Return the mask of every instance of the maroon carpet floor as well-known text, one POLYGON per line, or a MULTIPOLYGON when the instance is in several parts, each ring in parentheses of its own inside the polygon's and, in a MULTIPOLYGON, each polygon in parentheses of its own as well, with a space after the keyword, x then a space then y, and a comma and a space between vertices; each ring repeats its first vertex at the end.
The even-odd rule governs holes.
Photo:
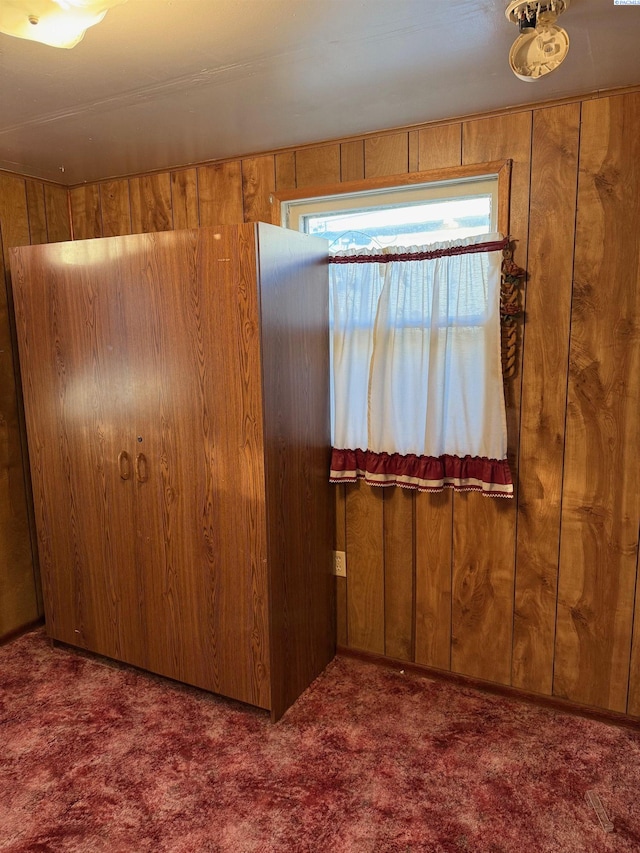
POLYGON ((640 849, 640 733, 538 708, 346 658, 337 658, 276 726, 271 724, 266 713, 48 644, 41 632, 34 632, 0 648, 0 850, 15 853, 287 853, 545 853, 638 853, 640 849), (596 790, 615 827, 613 833, 604 832, 584 794, 596 790))

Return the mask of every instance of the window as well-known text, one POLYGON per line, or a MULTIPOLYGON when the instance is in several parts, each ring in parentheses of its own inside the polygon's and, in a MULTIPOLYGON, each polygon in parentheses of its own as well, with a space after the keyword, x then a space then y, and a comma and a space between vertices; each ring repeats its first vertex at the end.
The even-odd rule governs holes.
POLYGON ((432 492, 448 487, 510 497, 513 491, 506 455, 506 422, 502 385, 499 306, 502 253, 505 243, 507 164, 497 164, 499 168, 446 170, 435 175, 409 176, 402 185, 390 186, 392 178, 293 194, 282 202, 283 224, 329 240, 332 365, 332 481, 346 483, 361 478, 373 485, 398 485, 432 492))
POLYGON ((335 195, 283 202, 283 223, 288 227, 328 239, 333 251, 355 248, 367 249, 425 245, 497 231, 498 197, 498 176, 492 176, 421 184, 408 187, 386 188, 343 193, 335 195))

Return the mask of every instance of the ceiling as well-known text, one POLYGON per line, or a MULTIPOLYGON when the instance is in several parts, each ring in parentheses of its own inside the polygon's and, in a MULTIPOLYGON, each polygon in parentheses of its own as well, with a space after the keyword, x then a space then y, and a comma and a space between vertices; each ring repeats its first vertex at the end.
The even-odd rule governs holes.
POLYGON ((508 65, 509 49, 519 32, 504 16, 507 0, 131 0, 110 10, 102 23, 88 30, 82 43, 70 50, 61 50, 0 34, 0 168, 69 185, 315 142, 620 87, 640 84, 640 5, 614 5, 614 0, 574 0, 559 22, 569 33, 571 49, 562 67, 537 82, 523 82, 514 76, 508 65))

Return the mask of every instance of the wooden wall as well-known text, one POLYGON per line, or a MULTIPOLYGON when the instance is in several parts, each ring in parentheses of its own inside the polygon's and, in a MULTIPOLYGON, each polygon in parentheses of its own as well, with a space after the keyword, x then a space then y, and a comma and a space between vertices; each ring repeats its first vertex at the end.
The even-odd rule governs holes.
POLYGON ((517 241, 515 261, 528 269, 525 322, 516 375, 507 390, 509 455, 518 488, 514 501, 487 499, 478 494, 430 495, 362 486, 336 487, 337 526, 334 546, 347 552, 347 580, 338 579, 338 642, 343 646, 640 717, 640 596, 636 596, 638 566, 640 410, 640 93, 629 93, 375 135, 363 138, 82 186, 70 191, 72 227, 75 239, 274 218, 269 198, 273 191, 337 184, 343 181, 506 159, 512 159, 510 232, 517 241))
POLYGON ((0 260, 3 277, 0 289, 0 640, 38 619, 43 613, 36 562, 33 555, 30 493, 28 484, 26 447, 22 425, 21 398, 14 347, 9 270, 9 247, 69 239, 70 233, 67 191, 61 187, 0 172, 0 260))

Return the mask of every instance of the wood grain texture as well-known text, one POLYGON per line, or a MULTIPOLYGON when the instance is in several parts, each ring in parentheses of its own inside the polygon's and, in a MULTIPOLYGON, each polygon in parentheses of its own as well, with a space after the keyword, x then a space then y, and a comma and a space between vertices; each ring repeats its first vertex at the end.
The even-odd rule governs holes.
POLYGON ((573 266, 572 248, 574 237, 580 121, 580 104, 571 104, 535 111, 533 121, 528 279, 532 283, 527 296, 526 348, 524 353, 519 470, 519 497, 512 684, 524 690, 551 694, 553 673, 566 395, 573 266))
POLYGON ((95 184, 74 188, 69 191, 73 235, 74 239, 88 239, 102 236, 102 223, 100 186, 95 184))
POLYGON ((22 441, 17 380, 11 317, 11 293, 5 286, 4 253, 0 228, 0 384, 0 639, 7 636, 38 618, 42 613, 37 586, 37 576, 33 559, 27 490, 25 486, 26 449, 22 441))
POLYGON ((242 174, 240 161, 232 161, 226 163, 214 164, 198 168, 197 172, 198 180, 198 195, 200 226, 210 226, 241 223, 243 218, 242 174))
MULTIPOLYGON (((0 172, 0 636, 7 636, 43 615, 37 563, 34 559, 30 502, 25 480, 28 462, 21 412, 21 402, 16 345, 14 335, 13 302, 9 258, 11 247, 30 243, 28 199, 25 179, 0 172)), ((41 225, 36 225, 36 231, 41 235, 41 225)))
MULTIPOLYGON (((476 493, 454 495, 452 638, 452 670, 476 677, 505 684, 510 683, 513 627, 513 603, 515 572, 516 501, 489 500, 476 493)), ((463 163, 472 163, 512 159, 511 204, 511 231, 518 240, 517 259, 526 268, 526 238, 528 223, 531 129, 532 113, 520 113, 464 123, 463 131, 463 163)), ((507 389, 508 456, 517 490, 517 468, 520 402, 520 373, 518 368, 507 389)))
POLYGON ((296 187, 296 151, 277 153, 275 156, 275 186, 276 190, 290 189, 296 187))
POLYGON ((192 168, 171 172, 170 176, 171 192, 171 206, 173 221, 173 227, 177 230, 199 227, 198 187, 197 169, 192 168))
POLYGON ((636 580, 640 497, 636 464, 640 453, 640 255, 640 185, 637 166, 640 156, 640 94, 583 103, 576 233, 576 243, 563 493, 554 694, 587 704, 623 711, 627 706, 631 633, 636 580))
POLYGON ((48 628, 52 637, 267 709, 277 718, 332 658, 335 647, 335 604, 331 560, 333 497, 327 476, 329 458, 327 272, 325 242, 266 226, 247 225, 144 234, 37 247, 15 253, 18 327, 23 365, 48 628))
POLYGON ((302 149, 296 151, 296 187, 317 186, 325 184, 338 183, 340 179, 340 144, 334 144, 302 149))
MULTIPOLYGON (((348 575, 348 566, 347 568, 347 578, 336 577, 336 641, 338 645, 343 647, 348 645, 347 595, 348 575)), ((342 485, 334 485, 335 513, 335 535, 334 546, 335 550, 346 552, 346 487, 342 485)))
POLYGON ((451 626, 453 493, 449 490, 439 494, 420 494, 416 495, 415 524, 416 573, 415 610, 415 662, 446 670, 451 666, 451 626))
POLYGON ((260 298, 266 503, 268 535, 269 599, 272 687, 271 704, 272 718, 277 719, 335 655, 335 583, 332 574, 332 541, 335 524, 334 488, 328 481, 330 458, 328 279, 327 241, 262 224, 257 227, 260 262, 260 298))
POLYGON ((401 488, 388 488, 383 490, 384 595, 385 609, 384 617, 385 637, 385 654, 390 657, 407 661, 414 660, 414 603, 415 599, 414 538, 415 493, 401 488))
POLYGON ((125 180, 116 180, 100 183, 100 199, 103 236, 117 236, 130 234, 132 229, 129 193, 129 182, 125 180))
POLYGON ((346 497, 347 519, 347 568, 348 574, 347 597, 348 634, 351 647, 384 655, 385 639, 384 612, 384 545, 383 490, 359 482, 347 487, 346 497))
POLYGON ((408 132, 366 138, 364 144, 365 178, 386 176, 407 173, 409 164, 409 143, 408 132))
POLYGON ((30 237, 31 244, 39 244, 47 242, 47 217, 45 205, 44 186, 41 182, 29 179, 25 181, 30 237))
POLYGON ((48 184, 44 184, 44 191, 47 227, 47 242, 59 242, 71 239, 71 225, 69 217, 69 203, 68 192, 65 187, 48 184))
MULTIPOLYGON (((14 252, 14 284, 39 539, 48 628, 52 637, 134 663, 139 659, 130 644, 126 621, 135 598, 130 588, 131 567, 130 548, 117 549, 118 539, 113 535, 116 477, 110 459, 116 457, 112 443, 119 444, 109 424, 111 405, 116 403, 111 392, 114 380, 126 374, 126 357, 118 339, 118 301, 114 279, 101 285, 102 304, 97 292, 97 277, 90 276, 75 287, 72 278, 80 276, 79 266, 61 262, 68 257, 69 244, 54 244, 14 252), (123 359, 118 372, 108 369, 113 358, 123 359), (107 571, 108 565, 116 566, 120 575, 107 571), (98 321, 104 311, 108 313, 104 323, 98 321), (61 512, 65 525, 55 522, 61 512)), ((73 246, 88 247, 90 242, 81 240, 73 246)))
POLYGON ((273 154, 260 157, 242 159, 242 182, 244 221, 249 222, 255 222, 260 221, 270 223, 279 212, 275 213, 270 197, 275 190, 275 159, 273 154))
POLYGON ((129 182, 132 233, 144 233, 171 230, 173 226, 171 184, 170 174, 167 172, 131 178, 129 182))
POLYGON ((419 132, 416 130, 408 132, 408 172, 416 172, 419 168, 419 132))
POLYGON ((349 142, 345 142, 340 145, 341 159, 341 181, 363 180, 365 176, 364 171, 364 143, 361 139, 349 142))
POLYGON ((418 131, 418 169, 427 170, 455 166, 461 163, 462 147, 462 125, 458 124, 444 125, 425 128, 418 131))

